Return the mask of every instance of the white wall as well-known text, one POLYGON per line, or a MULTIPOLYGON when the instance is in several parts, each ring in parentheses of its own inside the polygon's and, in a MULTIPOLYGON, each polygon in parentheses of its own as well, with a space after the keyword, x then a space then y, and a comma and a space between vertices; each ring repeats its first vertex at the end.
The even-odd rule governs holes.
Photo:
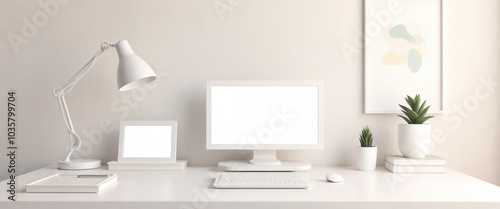
MULTIPOLYGON (((398 154, 397 141, 397 124, 403 121, 394 115, 363 115, 363 73, 361 47, 348 57, 339 49, 342 44, 355 45, 362 30, 362 1, 342 0, 236 0, 232 1, 220 0, 86 0, 61 1, 47 13, 39 4, 56 0, 24 0, 16 1, 0 0, 0 83, 1 87, 0 134, 4 138, 0 144, 0 151, 6 152, 7 91, 14 88, 17 92, 17 144, 19 148, 17 158, 18 175, 52 164, 65 156, 68 142, 64 125, 56 100, 51 91, 53 86, 63 84, 84 65, 98 49, 102 40, 116 41, 127 38, 135 51, 155 68, 160 77, 153 90, 141 89, 130 92, 117 92, 115 77, 117 57, 114 51, 106 52, 90 72, 67 97, 76 129, 88 143, 81 155, 87 158, 98 158, 105 162, 116 159, 118 150, 118 125, 120 120, 177 120, 179 124, 178 158, 185 158, 194 166, 213 166, 220 160, 245 159, 249 156, 232 151, 205 151, 205 81, 212 79, 286 79, 325 80, 325 106, 325 149, 321 151, 288 151, 279 153, 282 158, 306 160, 316 165, 355 165, 354 146, 358 145, 357 136, 363 125, 371 126, 375 134, 375 143, 379 148, 379 165, 383 164, 384 154, 398 154), (113 126, 110 132, 100 129, 99 123, 111 121, 113 126), (222 2, 227 10, 218 13, 213 4, 222 2), (14 47, 8 38, 18 34, 14 47), (32 23, 38 23, 34 28, 22 28, 32 23)), ((444 64, 446 72, 445 106, 447 114, 437 116, 430 121, 435 130, 443 130, 443 136, 436 141, 433 153, 447 159, 448 166, 484 180, 500 185, 500 114, 499 110, 500 26, 499 21, 500 1, 493 0, 475 1, 444 1, 444 64), (486 88, 481 80, 492 80, 494 85, 486 88)), ((4 153, 0 157, 0 179, 7 178, 7 157, 4 153)))

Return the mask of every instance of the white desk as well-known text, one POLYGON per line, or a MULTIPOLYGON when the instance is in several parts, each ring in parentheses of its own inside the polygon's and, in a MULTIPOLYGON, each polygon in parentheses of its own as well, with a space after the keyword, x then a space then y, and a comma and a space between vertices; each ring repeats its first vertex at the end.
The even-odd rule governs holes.
MULTIPOLYGON (((191 209, 226 208, 382 208, 493 208, 500 209, 500 187, 491 184, 450 169, 444 174, 393 174, 383 168, 379 168, 375 171, 358 171, 353 168, 341 167, 314 167, 309 171, 305 172, 311 183, 311 187, 307 189, 214 189, 212 186, 217 169, 207 167, 189 167, 184 171, 108 171, 106 167, 88 172, 93 173, 118 173, 118 182, 97 194, 37 193, 25 193, 26 184, 57 172, 62 173, 74 173, 70 171, 62 171, 51 168, 43 168, 18 177, 18 183, 17 202, 7 202, 7 194, 3 188, 0 192, 0 208, 129 208, 162 208, 191 209), (345 180, 341 183, 329 183, 325 181, 325 174, 332 171, 341 174, 345 180)), ((6 181, 2 181, 0 188, 6 187, 6 181)))

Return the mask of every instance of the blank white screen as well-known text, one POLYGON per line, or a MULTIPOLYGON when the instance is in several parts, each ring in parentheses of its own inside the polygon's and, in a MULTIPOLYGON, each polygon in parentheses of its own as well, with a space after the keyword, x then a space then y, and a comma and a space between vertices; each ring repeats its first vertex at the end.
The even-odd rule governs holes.
POLYGON ((319 137, 318 120, 319 115, 318 94, 319 90, 317 86, 211 86, 211 136, 212 144, 231 144, 235 145, 248 144, 294 145, 307 144, 318 144, 319 137))
POLYGON ((123 157, 128 158, 171 158, 172 130, 172 126, 124 126, 124 132, 123 157))

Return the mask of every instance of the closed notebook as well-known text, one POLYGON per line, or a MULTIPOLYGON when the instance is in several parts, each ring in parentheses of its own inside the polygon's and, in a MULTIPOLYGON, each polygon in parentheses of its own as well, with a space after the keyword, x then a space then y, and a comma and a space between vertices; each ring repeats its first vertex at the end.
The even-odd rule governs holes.
POLYGON ((386 155, 386 161, 393 165, 438 165, 445 166, 447 161, 443 158, 437 156, 431 155, 426 156, 426 157, 421 159, 417 158, 407 158, 401 155, 386 155))
POLYGON ((386 161, 385 164, 385 168, 390 171, 394 173, 445 173, 446 171, 446 166, 442 165, 394 165, 386 161))

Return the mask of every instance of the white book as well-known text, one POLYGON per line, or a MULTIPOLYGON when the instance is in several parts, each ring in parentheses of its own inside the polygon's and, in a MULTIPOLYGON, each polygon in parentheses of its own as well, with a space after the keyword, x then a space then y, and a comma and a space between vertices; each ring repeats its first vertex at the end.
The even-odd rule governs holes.
POLYGON ((146 162, 142 161, 138 162, 124 162, 112 161, 108 162, 109 170, 131 170, 154 171, 176 171, 185 170, 185 169, 187 165, 187 160, 178 160, 175 162, 146 162))
POLYGON ((417 158, 407 158, 401 155, 386 155, 386 161, 394 165, 440 165, 445 166, 446 164, 446 160, 440 157, 432 155, 428 155, 424 158, 421 159, 417 158))
POLYGON ((385 168, 390 171, 394 173, 446 173, 446 166, 442 165, 394 165, 386 161, 385 162, 385 168))
POLYGON ((36 181, 26 185, 26 192, 53 193, 96 193, 106 188, 117 181, 117 174, 55 174, 36 181))

